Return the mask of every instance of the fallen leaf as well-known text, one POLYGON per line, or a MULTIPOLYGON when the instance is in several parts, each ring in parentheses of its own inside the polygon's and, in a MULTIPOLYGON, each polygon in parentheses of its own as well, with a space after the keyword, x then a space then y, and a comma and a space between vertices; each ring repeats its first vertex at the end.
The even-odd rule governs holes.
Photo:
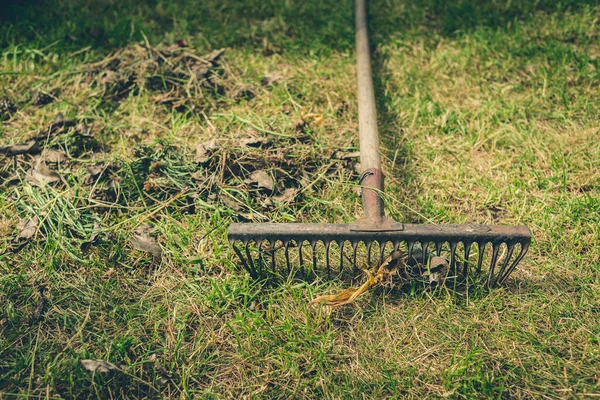
POLYGON ((265 76, 261 79, 261 85, 264 86, 271 86, 276 83, 281 81, 285 78, 281 75, 276 73, 272 73, 265 76))
POLYGON ((61 163, 66 161, 67 159, 66 154, 62 151, 50 149, 44 149, 41 154, 40 159, 45 162, 52 163, 61 163))
POLYGON ((212 139, 197 145, 196 150, 195 161, 199 163, 203 163, 207 161, 215 150, 218 148, 216 139, 212 139))
POLYGON ((82 122, 78 122, 75 126, 75 131, 78 135, 89 138, 94 136, 91 129, 86 123, 82 122))
POLYGON ((360 151, 350 152, 336 151, 334 154, 334 158, 343 160, 359 158, 360 156, 360 151))
POLYGON ((297 122, 294 128, 294 130, 298 133, 305 133, 305 132, 308 127, 308 122, 304 120, 300 120, 302 121, 297 122))
POLYGON ((131 238, 131 242, 133 247, 138 250, 149 253, 156 257, 161 256, 162 250, 156 239, 149 234, 154 230, 151 226, 147 225, 142 225, 135 230, 131 238))
POLYGON ((253 90, 248 87, 239 87, 234 90, 232 94, 232 98, 236 101, 246 100, 250 100, 254 98, 255 94, 253 90))
POLYGON ((15 242, 24 240, 28 240, 32 238, 35 233, 37 232, 39 220, 37 216, 35 216, 28 220, 22 220, 18 223, 17 227, 20 231, 14 240, 15 242))
POLYGON ((269 143, 269 139, 265 137, 247 137, 249 138, 244 138, 239 140, 238 142, 240 146, 255 147, 260 147, 269 143))
POLYGON ((266 171, 262 170, 255 170, 250 176, 249 182, 255 184, 259 188, 269 189, 267 190, 273 191, 275 184, 272 177, 266 171))
POLYGON ((206 56, 204 59, 209 62, 214 63, 219 60, 225 51, 225 49, 223 48, 221 49, 215 50, 206 56))
POLYGON ((279 202, 286 203, 294 201, 298 193, 298 189, 296 188, 287 188, 283 193, 277 196, 274 196, 273 199, 279 202))
POLYGON ((12 101, 7 98, 0 98, 0 121, 7 120, 11 118, 13 114, 17 111, 17 109, 15 105, 12 101))
POLYGON ((444 285, 449 272, 450 268, 448 261, 442 257, 436 256, 431 258, 428 271, 429 278, 429 282, 432 287, 442 286, 444 285))
POLYGON ((0 154, 3 154, 7 156, 12 157, 19 155, 26 154, 38 154, 41 150, 36 140, 32 140, 24 144, 18 144, 10 146, 4 147, 0 147, 0 154))
POLYGON ((80 246, 81 250, 85 252, 89 247, 90 246, 96 244, 98 241, 99 235, 101 231, 101 227, 99 224, 95 223, 93 227, 92 233, 88 239, 88 240, 82 242, 80 246))
POLYGON ((118 370, 119 368, 113 364, 109 362, 104 360, 99 360, 85 359, 80 361, 81 364, 86 371, 94 373, 96 372, 101 373, 108 373, 112 371, 118 370))
POLYGON ((103 163, 97 163, 87 167, 88 173, 86 180, 87 183, 93 183, 105 169, 105 164, 103 163))
POLYGON ((38 91, 34 94, 32 98, 32 102, 34 106, 41 106, 49 104, 53 102, 56 98, 54 94, 50 93, 46 93, 38 91))
POLYGON ((330 306, 339 306, 348 304, 352 302, 362 294, 372 288, 382 284, 387 279, 391 278, 392 275, 396 274, 399 268, 406 267, 404 254, 400 251, 393 251, 391 255, 385 260, 375 273, 368 270, 363 271, 367 274, 368 280, 357 289, 353 288, 348 288, 336 295, 329 295, 319 296, 310 302, 312 304, 322 304, 330 306))
POLYGON ((40 163, 28 171, 26 175, 26 179, 36 186, 42 187, 48 184, 56 183, 61 182, 61 178, 59 174, 51 169, 44 163, 40 163))
POLYGON ((45 288, 45 286, 41 286, 38 288, 39 296, 32 314, 32 321, 36 321, 40 320, 43 315, 47 303, 47 299, 46 299, 44 294, 45 288))

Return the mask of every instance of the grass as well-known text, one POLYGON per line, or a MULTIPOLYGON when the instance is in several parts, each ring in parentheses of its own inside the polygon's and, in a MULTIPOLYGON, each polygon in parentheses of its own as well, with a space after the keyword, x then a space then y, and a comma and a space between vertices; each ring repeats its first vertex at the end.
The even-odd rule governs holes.
POLYGON ((64 161, 48 164, 62 177, 59 183, 40 185, 26 175, 39 155, 0 158, 0 398, 253 397, 298 398, 412 397, 493 398, 586 398, 600 395, 600 267, 599 35, 597 2, 372 1, 369 14, 390 215, 407 222, 494 223, 527 224, 535 236, 530 253, 503 287, 488 292, 475 287, 469 296, 446 290, 400 292, 378 289, 351 305, 334 311, 307 305, 311 298, 340 289, 344 283, 288 281, 271 288, 255 283, 239 267, 226 240, 227 225, 236 221, 348 222, 360 214, 354 162, 335 160, 334 152, 357 150, 352 2, 287 1, 201 2, 112 2, 48 0, 15 3, 0 16, 0 94, 17 109, 0 108, 0 146, 10 146, 42 134, 44 148, 64 152, 64 161), (220 47, 226 50, 202 85, 190 77, 196 64, 176 61, 181 52, 204 57, 220 47), (132 232, 149 223, 163 254, 158 258, 132 245, 132 232), (275 194, 256 187, 250 173, 262 168, 275 179, 275 194), (118 370, 107 373, 85 371, 82 359, 109 360, 118 370), (196 146, 214 137, 218 143, 205 161, 196 162, 196 146), (20 223, 38 217, 32 237, 17 239, 20 223), (73 126, 51 128, 58 112, 73 126), (292 201, 275 199, 287 189, 299 191, 292 201), (156 50, 173 52, 168 62, 158 63, 156 50), (36 101, 37 92, 53 95, 51 103, 36 101), (239 140, 267 138, 249 147, 239 140), (179 39, 190 46, 172 50, 179 39), (278 78, 271 86, 262 82, 265 77, 278 78))

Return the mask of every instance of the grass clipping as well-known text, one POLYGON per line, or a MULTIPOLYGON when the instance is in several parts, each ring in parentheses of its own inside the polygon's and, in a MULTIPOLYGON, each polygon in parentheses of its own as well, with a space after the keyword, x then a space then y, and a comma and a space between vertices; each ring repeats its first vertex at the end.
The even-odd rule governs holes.
POLYGON ((406 267, 404 254, 400 251, 394 251, 376 271, 364 270, 368 278, 366 282, 361 285, 358 289, 354 288, 348 288, 336 295, 330 295, 320 296, 312 300, 310 304, 320 304, 335 307, 350 304, 360 296, 369 290, 380 285, 384 282, 388 280, 402 268, 406 267))

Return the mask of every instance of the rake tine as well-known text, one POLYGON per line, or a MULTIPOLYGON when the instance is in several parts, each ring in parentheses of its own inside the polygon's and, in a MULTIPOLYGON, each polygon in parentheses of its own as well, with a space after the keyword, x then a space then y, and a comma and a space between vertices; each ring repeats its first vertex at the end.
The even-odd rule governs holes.
POLYGON ((498 283, 503 284, 506 279, 510 274, 512 271, 522 259, 528 251, 529 245, 527 242, 526 244, 522 245, 521 250, 518 256, 508 269, 500 279, 498 283))
POLYGON ((288 277, 291 273, 291 268, 289 256, 289 246, 290 242, 288 241, 286 241, 284 245, 284 249, 286 262, 286 266, 288 274, 288 277))
POLYGON ((250 253, 249 246, 249 242, 246 242, 244 246, 245 246, 246 258, 248 261, 247 265, 249 266, 251 270, 251 274, 253 273, 254 275, 258 277, 258 274, 256 270, 256 266, 252 257, 250 253))
POLYGON ((472 244, 473 243, 469 242, 465 244, 464 255, 463 275, 467 278, 468 274, 469 263, 468 259, 469 257, 472 244))
POLYGON ((451 242, 450 245, 451 258, 450 259, 450 268, 453 272, 455 269, 455 260, 456 256, 455 251, 456 251, 457 243, 455 242, 451 242))
POLYGON ((479 274, 481 271, 483 259, 484 254, 486 245, 485 243, 483 244, 479 242, 478 243, 478 257, 476 273, 479 274))
POLYGON ((326 255, 326 260, 327 276, 329 280, 331 278, 330 261, 330 252, 329 254, 331 242, 329 241, 327 241, 325 245, 326 255))
POLYGON ((380 250, 379 265, 383 264, 384 255, 387 243, 385 242, 383 242, 383 246, 380 242, 379 244, 380 250))
POLYGON ((508 252, 506 257, 501 268, 498 272, 496 278, 495 284, 496 284, 500 283, 498 281, 499 279, 503 274, 509 262, 512 257, 514 251, 515 245, 514 243, 510 243, 509 245, 508 243, 508 252))
POLYGON ((371 262, 371 253, 373 242, 371 241, 369 241, 367 245, 367 264, 370 268, 371 262))
POLYGON ((493 251, 492 260, 491 259, 489 274, 488 272, 487 286, 490 287, 490 285, 493 274, 498 257, 500 245, 494 243, 493 247, 493 251))
POLYGON ((425 244, 422 250, 423 251, 422 260, 422 264, 425 265, 426 265, 428 257, 427 256, 428 252, 429 242, 425 242, 425 244))
POLYGON ((436 254, 438 257, 441 256, 441 252, 443 244, 442 242, 436 242, 436 254))
POLYGON ((301 241, 299 245, 299 259, 302 276, 303 275, 305 274, 302 249, 304 245, 304 241, 301 241))
POLYGON ((276 240, 274 240, 271 244, 271 260, 273 271, 274 272, 276 272, 276 240))
POLYGON ((317 247, 317 242, 315 241, 311 241, 312 253, 312 272, 316 271, 317 267, 317 253, 316 255, 317 247))
POLYGON ((358 271, 357 262, 357 254, 358 242, 352 242, 353 250, 353 273, 355 277, 358 271))
POLYGON ((341 275, 343 271, 344 255, 344 250, 345 240, 344 242, 343 240, 338 243, 340 248, 340 265, 339 272, 341 275))
POLYGON ((235 243, 235 241, 231 240, 233 241, 230 241, 232 247, 234 251, 238 257, 242 262, 244 266, 245 269, 249 271, 250 275, 255 279, 256 279, 256 272, 251 268, 246 260, 243 256, 238 247, 235 243))
MULTIPOLYGON (((408 251, 407 262, 411 262, 410 261, 412 257, 415 244, 416 243, 412 241, 408 243, 408 251)), ((396 247, 395 250, 398 250, 398 246, 394 246, 396 247)))

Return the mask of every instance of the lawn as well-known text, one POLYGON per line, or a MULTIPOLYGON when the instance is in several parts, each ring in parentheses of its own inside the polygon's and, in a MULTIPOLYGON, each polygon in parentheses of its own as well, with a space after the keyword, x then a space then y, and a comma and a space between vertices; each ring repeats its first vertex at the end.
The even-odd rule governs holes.
POLYGON ((502 287, 490 289, 474 283, 469 291, 413 285, 407 290, 376 288, 349 305, 333 309, 308 304, 313 298, 347 288, 350 282, 323 279, 256 282, 241 267, 226 239, 227 227, 234 222, 350 222, 362 212, 357 186, 357 115, 352 1, 286 0, 205 1, 22 0, 0 8, 0 398, 26 398, 360 398, 588 398, 600 396, 600 6, 597 1, 373 0, 369 5, 370 33, 389 215, 402 222, 527 224, 535 235, 528 255, 502 287))

